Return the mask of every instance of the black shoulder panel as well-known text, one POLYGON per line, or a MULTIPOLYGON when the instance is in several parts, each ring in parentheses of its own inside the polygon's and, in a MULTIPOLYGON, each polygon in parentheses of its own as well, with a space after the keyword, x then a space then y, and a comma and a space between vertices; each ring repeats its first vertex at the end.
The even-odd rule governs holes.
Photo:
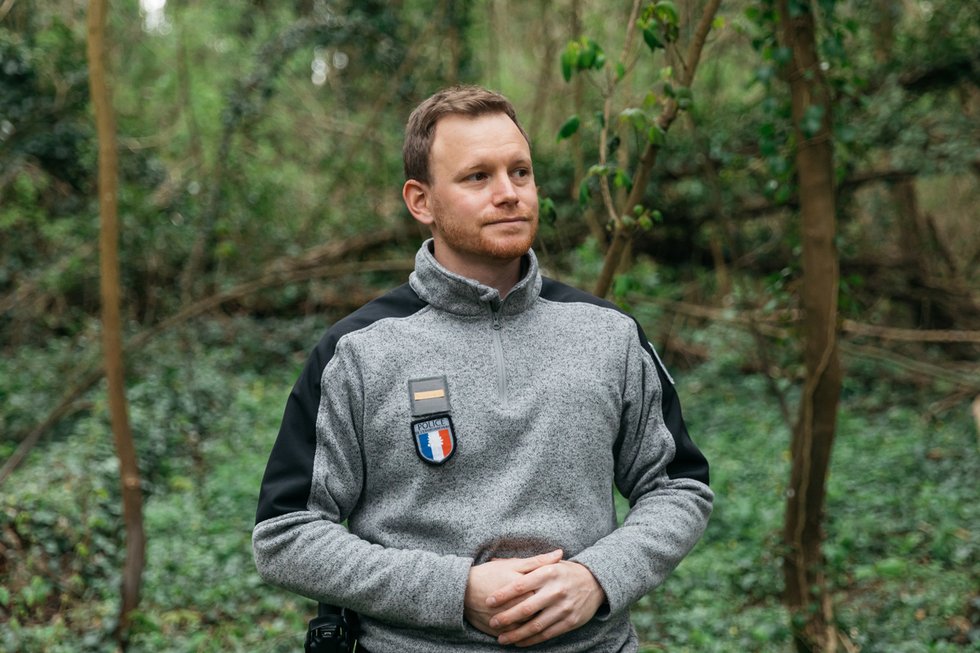
POLYGON ((322 372, 331 359, 340 337, 367 327, 380 319, 406 317, 423 309, 426 305, 406 283, 370 302, 333 325, 315 347, 288 398, 279 433, 273 448, 262 482, 256 518, 256 523, 287 513, 306 510, 311 487, 316 440, 316 421, 320 401, 322 372))
POLYGON ((613 303, 586 292, 551 279, 545 278, 539 295, 544 299, 557 302, 577 302, 586 303, 614 310, 630 317, 636 326, 638 336, 643 347, 652 358, 658 373, 662 389, 662 412, 665 424, 674 438, 676 448, 674 460, 667 467, 667 474, 672 478, 691 478, 709 484, 709 470, 707 460, 690 438, 683 418, 679 399, 673 383, 653 349, 642 328, 636 320, 613 303))

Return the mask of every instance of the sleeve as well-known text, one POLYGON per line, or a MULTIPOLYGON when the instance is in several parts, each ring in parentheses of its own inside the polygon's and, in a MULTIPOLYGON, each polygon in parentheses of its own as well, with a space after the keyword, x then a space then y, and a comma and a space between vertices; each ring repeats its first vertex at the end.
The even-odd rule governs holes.
POLYGON ((327 604, 341 606, 393 623, 449 630, 464 630, 463 598, 472 560, 425 551, 385 548, 350 533, 343 524, 359 501, 364 478, 360 428, 362 420, 361 384, 349 349, 342 338, 334 351, 332 343, 322 343, 312 355, 288 399, 280 431, 269 460, 261 488, 256 525, 253 531, 253 554, 259 574, 267 582, 327 604))
POLYGON ((708 485, 707 461, 688 436, 680 411, 680 405, 670 379, 640 330, 639 337, 631 340, 627 355, 624 406, 614 455, 617 488, 629 500, 630 510, 621 526, 572 558, 590 569, 606 593, 608 610, 601 618, 627 610, 633 603, 662 583, 702 536, 712 509, 713 494, 708 485))

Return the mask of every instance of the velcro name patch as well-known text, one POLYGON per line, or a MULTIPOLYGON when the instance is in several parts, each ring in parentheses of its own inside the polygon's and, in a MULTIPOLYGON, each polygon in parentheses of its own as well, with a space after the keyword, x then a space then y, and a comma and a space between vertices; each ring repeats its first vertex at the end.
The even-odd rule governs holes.
POLYGON ((408 389, 412 416, 417 417, 441 413, 447 413, 451 412, 448 385, 445 376, 438 376, 419 379, 412 379, 408 381, 408 389))

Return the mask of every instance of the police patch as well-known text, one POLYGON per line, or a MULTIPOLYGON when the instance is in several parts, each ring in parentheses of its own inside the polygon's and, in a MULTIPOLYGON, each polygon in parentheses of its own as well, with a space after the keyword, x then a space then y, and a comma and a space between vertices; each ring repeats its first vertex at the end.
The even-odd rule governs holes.
POLYGON ((443 464, 456 452, 456 437, 451 419, 448 415, 444 415, 415 421, 411 423, 411 427, 413 439, 417 453, 424 462, 435 465, 443 464))

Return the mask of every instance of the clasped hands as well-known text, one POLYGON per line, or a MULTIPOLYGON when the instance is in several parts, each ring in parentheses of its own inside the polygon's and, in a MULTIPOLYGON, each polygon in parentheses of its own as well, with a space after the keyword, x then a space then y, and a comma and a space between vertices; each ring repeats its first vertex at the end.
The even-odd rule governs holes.
POLYGON ((529 558, 496 559, 471 567, 464 599, 464 615, 467 621, 481 631, 496 637, 500 645, 530 646, 547 640, 579 627, 590 620, 605 600, 605 595, 592 573, 581 564, 563 560, 561 549, 529 558))

